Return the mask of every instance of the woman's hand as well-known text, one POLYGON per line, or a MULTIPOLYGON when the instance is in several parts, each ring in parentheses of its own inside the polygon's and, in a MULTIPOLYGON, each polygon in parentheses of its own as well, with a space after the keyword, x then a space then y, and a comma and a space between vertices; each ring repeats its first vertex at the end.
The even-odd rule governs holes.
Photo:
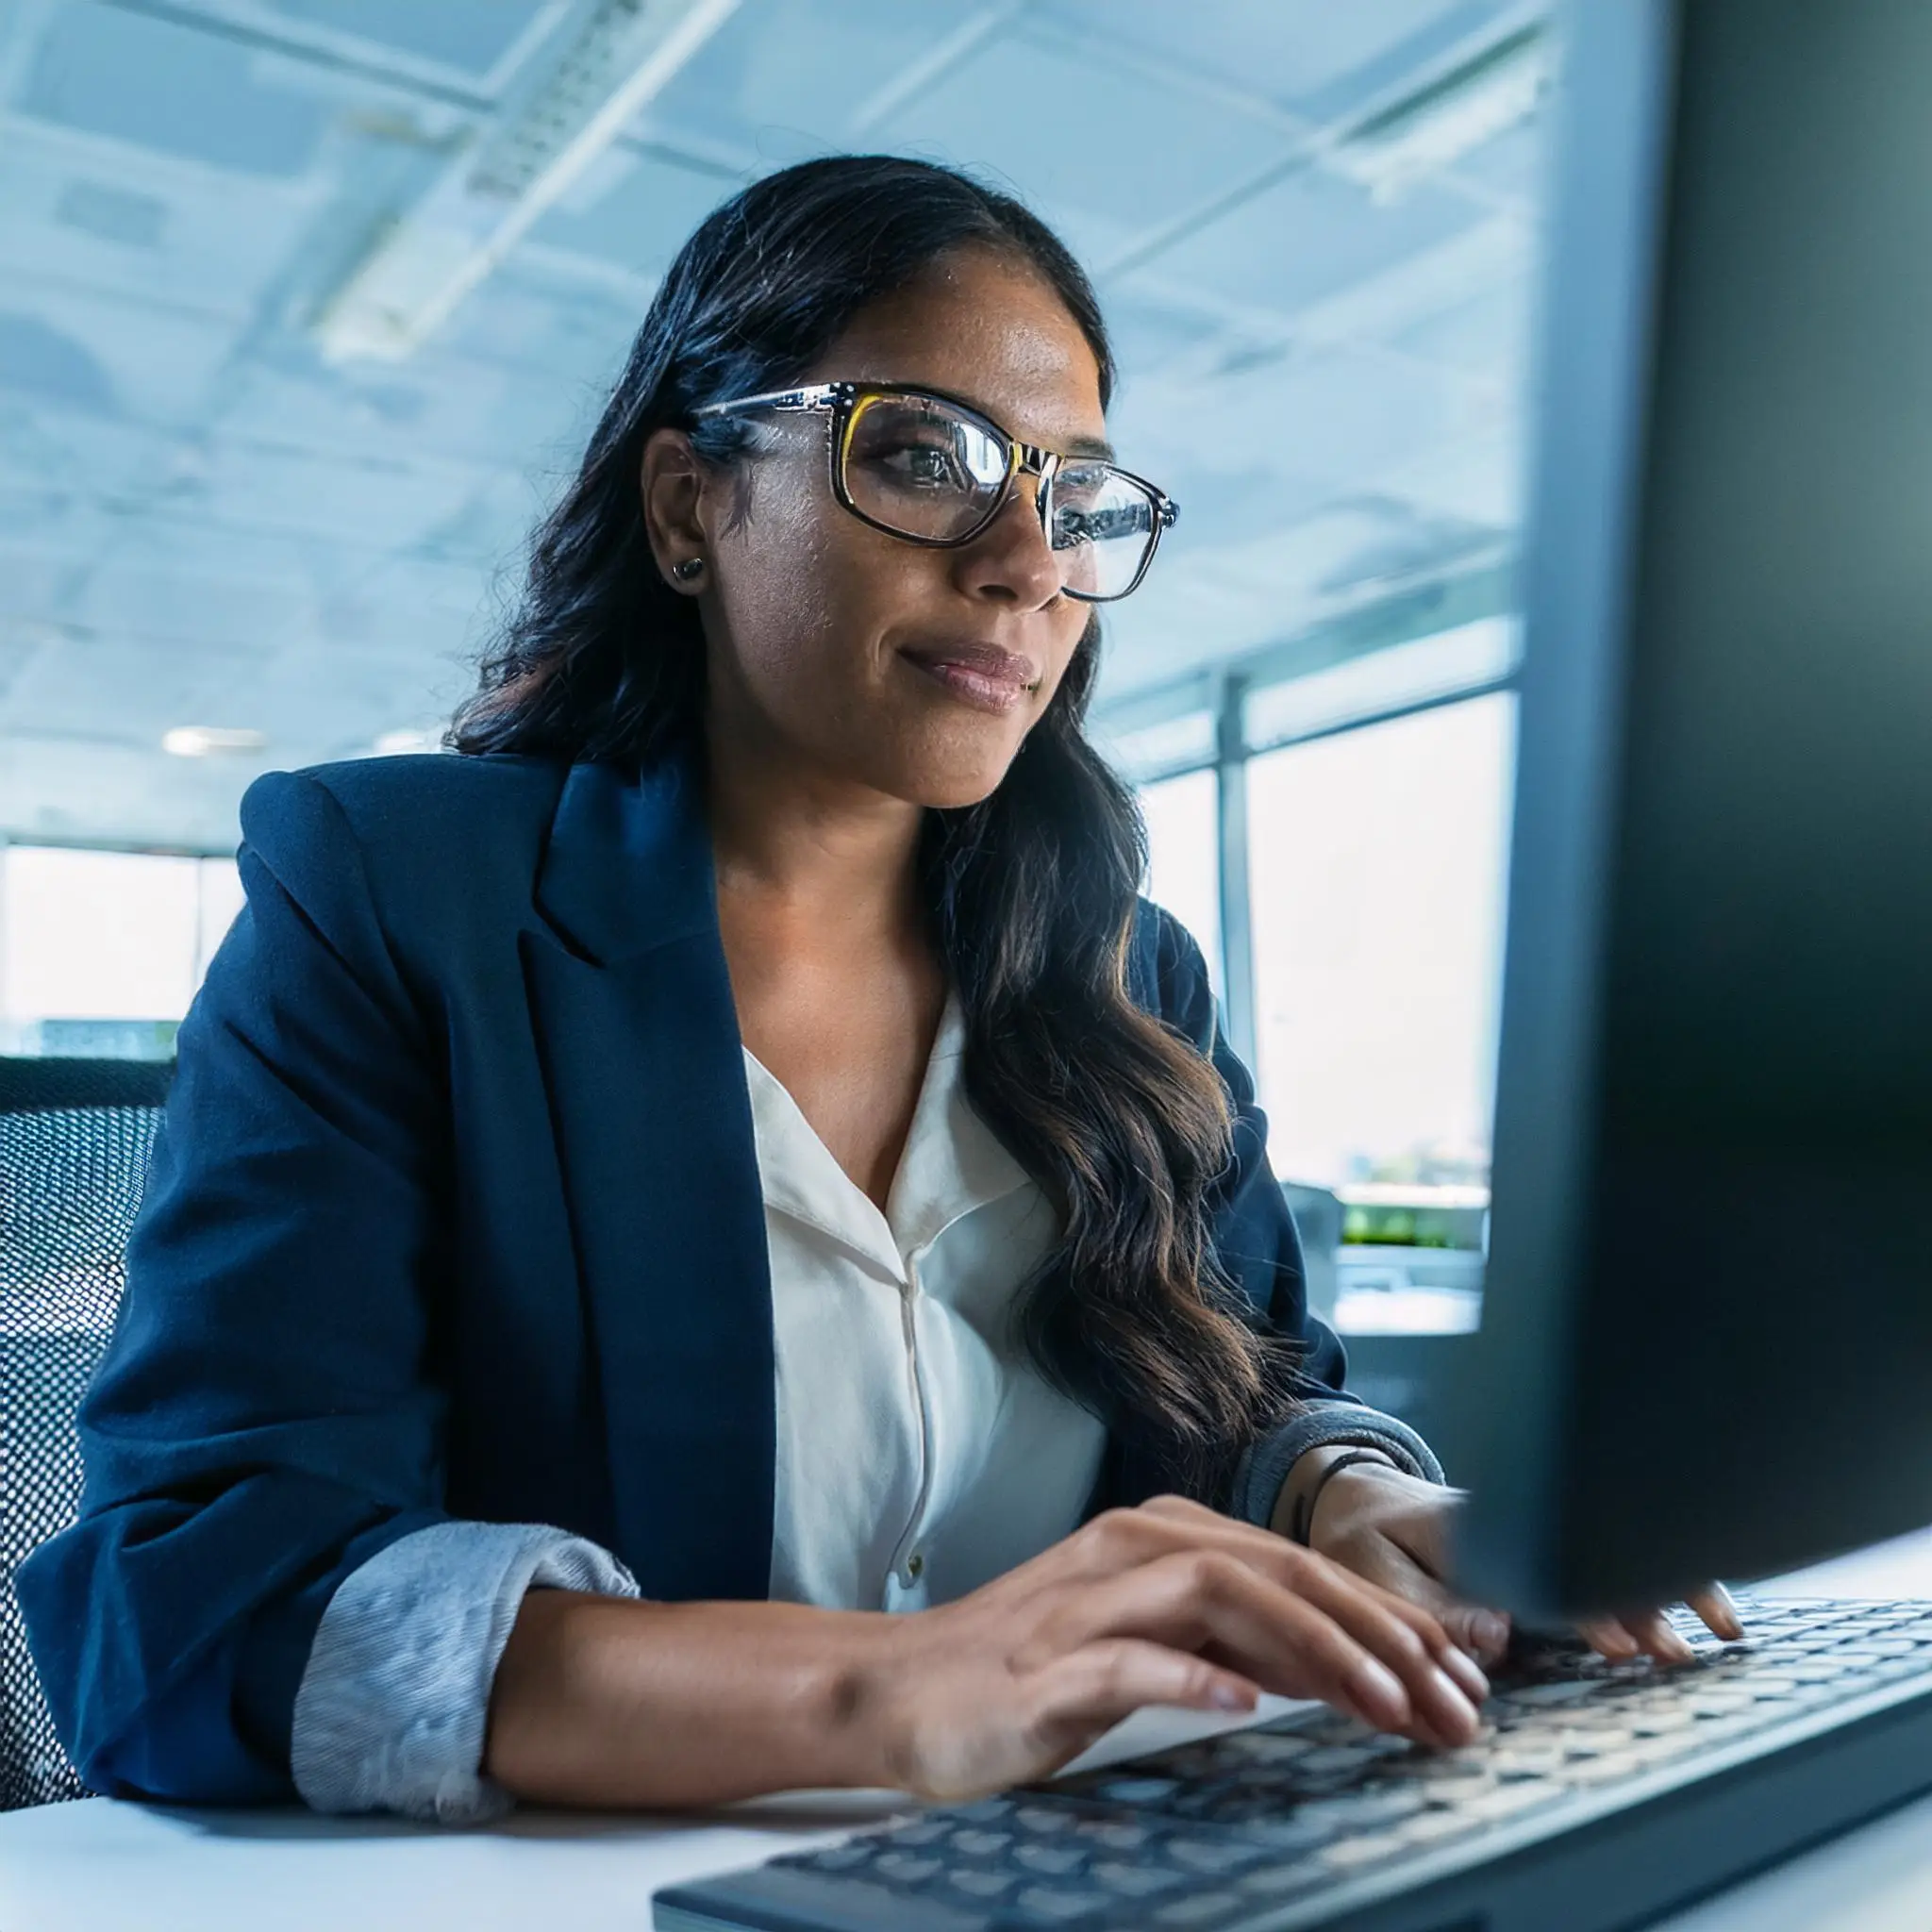
POLYGON ((951 1605, 893 1619, 857 1680, 855 1721, 874 1726, 885 1783, 943 1800, 989 1791, 1052 1773, 1134 1709, 1152 1703, 1224 1712, 1252 1709, 1257 1691, 1324 1700, 1374 1726, 1441 1747, 1472 1740, 1488 1682, 1429 1613, 1279 1538, 1176 1497, 1104 1514, 1044 1554, 951 1605))
MULTIPOLYGON (((1507 1647, 1510 1623, 1502 1613, 1462 1602, 1445 1588, 1450 1526, 1465 1492, 1413 1477, 1385 1461, 1353 1463, 1322 1487, 1309 1527, 1310 1545, 1357 1574, 1430 1612, 1454 1641, 1488 1665, 1499 1660, 1507 1647)), ((1605 1657, 1621 1661, 1647 1654, 1665 1663, 1689 1661, 1693 1652, 1658 1610, 1580 1624, 1580 1634, 1605 1657)), ((1721 1586, 1690 1595, 1688 1605, 1718 1637, 1733 1641, 1744 1635, 1732 1603, 1721 1586)), ((1310 1457, 1333 1457, 1346 1449, 1310 1451, 1310 1457)))

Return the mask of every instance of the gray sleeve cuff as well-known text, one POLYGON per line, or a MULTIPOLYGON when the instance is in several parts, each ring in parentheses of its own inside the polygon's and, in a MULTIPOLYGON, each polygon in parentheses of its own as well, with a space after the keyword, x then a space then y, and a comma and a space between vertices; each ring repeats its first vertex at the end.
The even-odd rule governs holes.
POLYGON ((298 1793, 314 1810, 339 1813, 391 1811, 421 1820, 455 1824, 480 1824, 510 1808, 511 1798, 481 1771, 488 1704, 495 1670, 526 1590, 538 1585, 635 1598, 640 1590, 627 1570, 599 1545, 553 1527, 457 1521, 428 1526, 397 1540, 353 1572, 334 1593, 318 1629, 294 1703, 291 1766, 298 1793))
POLYGON ((1262 1527, 1269 1527, 1283 1484, 1294 1463, 1310 1449, 1341 1443, 1382 1449, 1406 1473, 1438 1484, 1446 1480, 1442 1467, 1424 1441, 1403 1422, 1357 1403, 1339 1401, 1315 1403, 1256 1442, 1244 1453, 1237 1468, 1228 1514, 1262 1527))

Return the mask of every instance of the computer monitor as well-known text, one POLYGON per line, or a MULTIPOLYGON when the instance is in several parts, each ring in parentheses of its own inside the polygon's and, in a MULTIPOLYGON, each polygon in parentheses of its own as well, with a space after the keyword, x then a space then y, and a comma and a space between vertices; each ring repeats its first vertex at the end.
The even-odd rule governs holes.
POLYGON ((1440 1401, 1447 1458, 1474 1491, 1457 1566, 1470 1591, 1535 1617, 1667 1600, 1707 1577, 1757 1577, 1932 1521, 1932 7, 1924 0, 1581 0, 1570 9, 1524 590, 1525 651, 1497 1100, 1491 1249, 1481 1330, 1440 1401))

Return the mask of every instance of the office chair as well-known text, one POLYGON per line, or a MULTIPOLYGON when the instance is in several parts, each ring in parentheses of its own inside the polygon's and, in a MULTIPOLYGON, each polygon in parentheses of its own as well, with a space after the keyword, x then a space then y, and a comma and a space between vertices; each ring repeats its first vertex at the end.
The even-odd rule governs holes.
POLYGON ((112 1326, 123 1280, 123 1248, 141 1198, 172 1063, 105 1060, 0 1058, 0 1812, 86 1794, 57 1738, 29 1654, 13 1588, 14 1570, 30 1550, 74 1520, 82 1489, 75 1412, 112 1326))

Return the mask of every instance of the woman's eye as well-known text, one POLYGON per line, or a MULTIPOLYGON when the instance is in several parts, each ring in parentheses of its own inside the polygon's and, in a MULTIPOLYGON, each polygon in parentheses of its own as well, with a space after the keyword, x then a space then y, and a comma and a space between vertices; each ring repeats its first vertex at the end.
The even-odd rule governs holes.
POLYGON ((941 446, 926 444, 909 444, 882 453, 883 465, 903 479, 927 487, 953 487, 959 482, 959 470, 953 452, 941 446))

